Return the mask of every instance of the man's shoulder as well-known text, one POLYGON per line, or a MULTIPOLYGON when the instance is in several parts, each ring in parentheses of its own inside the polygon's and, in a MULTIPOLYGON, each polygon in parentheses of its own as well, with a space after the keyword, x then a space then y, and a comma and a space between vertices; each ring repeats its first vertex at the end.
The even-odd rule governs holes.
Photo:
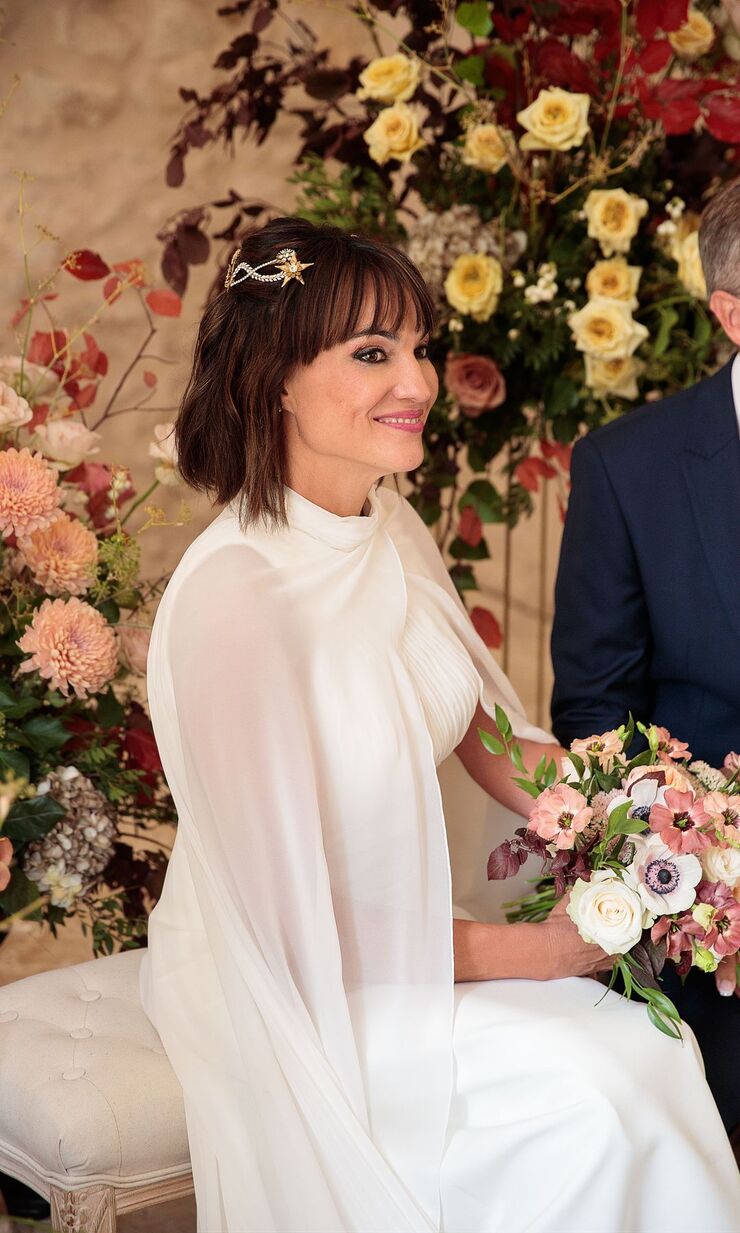
POLYGON ((685 447, 688 434, 697 415, 701 415, 703 407, 713 405, 718 398, 725 399, 731 396, 730 363, 717 372, 694 385, 658 401, 648 403, 593 431, 586 438, 606 461, 616 461, 625 456, 659 447, 663 454, 678 452, 685 447))

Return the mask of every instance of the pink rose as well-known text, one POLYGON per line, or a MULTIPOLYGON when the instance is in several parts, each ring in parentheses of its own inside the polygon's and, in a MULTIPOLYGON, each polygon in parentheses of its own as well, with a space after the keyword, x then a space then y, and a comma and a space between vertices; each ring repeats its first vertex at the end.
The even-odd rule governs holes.
POLYGON ((150 629, 131 625, 118 625, 119 641, 119 657, 124 666, 134 673, 140 675, 146 675, 147 667, 147 660, 150 638, 150 629))
POLYGON ((463 353, 448 353, 445 369, 445 385, 463 413, 470 417, 475 418, 485 410, 499 407, 506 398, 506 386, 504 377, 495 361, 488 357, 463 353))

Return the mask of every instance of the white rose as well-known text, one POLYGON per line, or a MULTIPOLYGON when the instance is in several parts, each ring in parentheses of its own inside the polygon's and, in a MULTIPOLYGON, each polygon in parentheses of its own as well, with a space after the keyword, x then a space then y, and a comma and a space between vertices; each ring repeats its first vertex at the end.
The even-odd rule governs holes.
POLYGON ((638 894, 610 870, 600 870, 593 873, 589 883, 579 878, 571 891, 566 911, 576 925, 583 940, 599 946, 609 955, 624 954, 640 941, 643 931, 654 919, 653 915, 645 910, 638 894))
POLYGON ((370 157, 381 166, 392 158, 402 163, 408 162, 415 153, 427 144, 420 135, 417 118, 409 106, 402 101, 382 110, 362 136, 369 148, 370 157))
POLYGON ((580 310, 568 316, 568 323, 572 331, 576 349, 604 360, 621 359, 632 355, 637 348, 649 335, 645 326, 635 321, 627 304, 619 300, 598 297, 591 300, 580 310))
POLYGON ((587 353, 584 357, 586 385, 596 393, 611 394, 632 400, 639 398, 638 377, 644 369, 644 364, 633 356, 614 359, 603 359, 587 353))
POLYGON ((378 58, 370 62, 360 75, 361 88, 357 91, 356 96, 359 100, 371 99, 389 104, 408 100, 414 92, 420 80, 420 62, 399 53, 390 56, 378 58))
POLYGON ((34 399, 38 399, 45 395, 51 394, 58 388, 59 380, 54 372, 41 366, 23 359, 21 355, 2 355, 0 359, 0 379, 10 385, 25 397, 32 395, 34 399))
POLYGON ((466 133, 462 160, 464 164, 492 174, 498 172, 508 161, 508 150, 500 128, 494 123, 483 123, 469 127, 466 133))
POLYGON ((14 388, 0 380, 0 431, 7 431, 21 426, 29 422, 33 415, 32 410, 28 402, 16 392, 14 388))
POLYGON ((732 890, 740 884, 740 850, 732 848, 722 849, 715 847, 711 847, 700 853, 701 864, 707 879, 712 882, 724 882, 732 890))
POLYGON ((648 201, 634 194, 628 193, 622 188, 602 190, 593 190, 589 193, 584 206, 584 210, 588 223, 588 235, 598 241, 605 256, 609 257, 616 253, 625 253, 629 250, 632 240, 636 234, 641 220, 648 211, 648 201))
POLYGON ((688 292, 696 298, 706 300, 708 296, 705 278, 700 256, 698 231, 694 230, 683 238, 677 237, 672 248, 672 254, 678 265, 678 277, 688 292))
POLYGON ((39 448, 46 458, 59 463, 63 463, 67 469, 77 466, 90 456, 99 452, 98 442, 101 438, 101 434, 87 429, 83 424, 70 418, 48 420, 35 428, 35 433, 39 448))
POLYGON ((613 298, 625 302, 633 312, 638 306, 637 291, 642 271, 642 267, 630 266, 622 256, 596 262, 586 277, 586 288, 589 298, 613 298))
POLYGON ((540 91, 536 100, 525 109, 517 114, 517 120, 527 131, 519 143, 522 150, 546 150, 551 149, 565 151, 582 144, 589 131, 588 116, 590 98, 589 94, 571 93, 558 87, 548 87, 540 91))

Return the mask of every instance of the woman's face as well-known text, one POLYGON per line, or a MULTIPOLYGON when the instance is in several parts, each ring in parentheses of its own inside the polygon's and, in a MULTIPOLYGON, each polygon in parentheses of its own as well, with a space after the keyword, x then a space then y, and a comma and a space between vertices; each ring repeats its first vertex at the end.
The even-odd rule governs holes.
POLYGON ((368 309, 365 329, 361 321, 357 333, 347 341, 319 354, 312 363, 299 369, 287 380, 282 401, 286 434, 289 485, 301 492, 323 486, 348 494, 361 493, 360 506, 373 482, 385 475, 417 468, 423 459, 422 430, 438 390, 438 378, 428 355, 428 337, 419 334, 412 319, 406 319, 397 332, 371 332, 372 312, 368 309))

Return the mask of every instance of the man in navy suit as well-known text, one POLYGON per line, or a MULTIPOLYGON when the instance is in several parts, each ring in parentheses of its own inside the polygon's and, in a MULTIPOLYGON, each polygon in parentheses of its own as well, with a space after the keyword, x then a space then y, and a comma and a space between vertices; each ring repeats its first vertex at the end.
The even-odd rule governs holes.
MULTIPOLYGON (((727 752, 740 750, 740 355, 694 387, 628 414, 585 437, 575 446, 572 463, 572 488, 559 565, 552 646, 555 680, 552 704, 553 731, 563 744, 617 727, 631 714, 662 726, 688 744, 693 757, 720 768, 727 752)), ((734 964, 724 964, 717 975, 721 998, 706 975, 692 970, 683 988, 673 972, 667 990, 699 1038, 710 1084, 727 1128, 737 1136, 740 1123, 740 999, 735 997, 734 964)), ((714 197, 702 214, 700 249, 712 310, 730 339, 740 347, 740 176, 714 197)))

